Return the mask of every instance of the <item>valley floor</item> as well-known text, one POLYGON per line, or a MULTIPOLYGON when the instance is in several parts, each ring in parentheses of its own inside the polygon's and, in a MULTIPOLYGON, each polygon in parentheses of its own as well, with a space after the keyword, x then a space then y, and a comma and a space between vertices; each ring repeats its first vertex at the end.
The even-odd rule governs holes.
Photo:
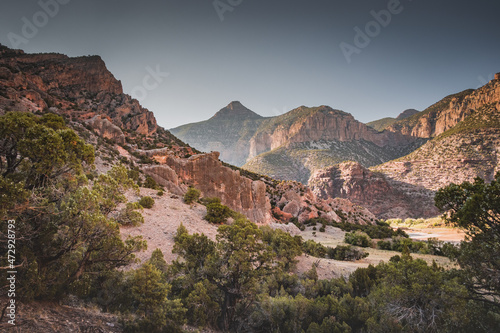
MULTIPOLYGON (((399 252, 369 248, 363 248, 361 249, 369 253, 368 257, 354 262, 346 261, 340 261, 328 259, 321 259, 306 255, 303 255, 298 258, 297 271, 299 273, 304 272, 311 268, 313 264, 317 264, 318 279, 329 279, 342 276, 347 276, 353 272, 358 268, 362 268, 378 264, 382 261, 387 262, 393 256, 400 254, 399 252)), ((425 240, 428 238, 436 238, 443 241, 452 242, 458 242, 464 239, 464 233, 454 228, 424 228, 416 230, 409 229, 405 230, 410 236, 410 238, 417 240, 425 240)), ((325 232, 317 232, 313 234, 314 230, 308 226, 305 231, 300 234, 304 240, 313 240, 326 246, 335 247, 339 245, 347 245, 344 241, 344 234, 346 233, 338 228, 327 226, 325 232)), ((431 265, 434 260, 439 265, 448 268, 454 267, 454 265, 447 257, 423 254, 411 253, 411 257, 422 259, 431 265)))
MULTIPOLYGON (((167 192, 162 196, 158 196, 155 190, 142 188, 139 197, 129 193, 127 196, 130 201, 136 201, 142 196, 152 196, 155 200, 155 205, 150 209, 144 209, 143 214, 145 221, 142 225, 135 227, 121 227, 122 237, 142 235, 148 243, 148 250, 136 254, 140 262, 130 268, 135 268, 150 257, 152 252, 158 248, 163 252, 166 262, 171 263, 178 255, 171 253, 174 243, 174 236, 181 221, 191 233, 203 233, 214 241, 217 233, 217 225, 210 224, 203 218, 206 213, 206 208, 200 204, 189 205, 185 204, 182 198, 167 192)), ((317 264, 317 271, 319 279, 329 279, 341 276, 347 276, 358 268, 370 265, 376 265, 382 261, 388 262, 391 257, 401 253, 391 251, 368 248, 362 249, 370 254, 369 256, 356 262, 322 259, 303 254, 298 259, 296 273, 301 274, 310 269, 313 264, 317 264)), ((456 229, 443 227, 435 228, 425 225, 404 228, 411 238, 418 240, 425 240, 430 237, 449 242, 458 242, 464 239, 464 233, 456 229)), ((305 241, 311 239, 326 246, 334 247, 347 244, 343 243, 345 232, 337 228, 327 226, 325 232, 315 232, 310 226, 300 234, 305 241)), ((421 258, 430 264, 434 261, 445 268, 454 266, 447 257, 421 254, 411 254, 415 258, 421 258)))

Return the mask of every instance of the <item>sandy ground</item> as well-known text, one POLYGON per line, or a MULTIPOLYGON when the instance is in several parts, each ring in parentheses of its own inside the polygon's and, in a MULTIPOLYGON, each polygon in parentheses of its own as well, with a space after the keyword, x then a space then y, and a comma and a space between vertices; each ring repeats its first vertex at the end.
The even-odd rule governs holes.
POLYGON ((465 239, 465 234, 462 230, 450 228, 420 228, 416 229, 410 228, 403 228, 408 234, 412 239, 421 240, 426 240, 429 238, 436 238, 442 241, 453 243, 458 243, 465 239))
POLYGON ((168 264, 178 257, 171 252, 174 244, 173 238, 181 221, 188 230, 190 234, 199 233, 203 233, 214 241, 217 233, 217 226, 209 223, 202 218, 206 215, 206 210, 205 206, 198 204, 188 205, 184 203, 182 198, 167 192, 162 196, 158 196, 156 190, 147 189, 141 188, 140 196, 136 196, 131 193, 127 193, 127 197, 129 201, 138 201, 141 196, 151 196, 155 201, 154 206, 150 209, 144 209, 142 213, 145 221, 142 225, 135 227, 121 227, 121 234, 124 239, 128 236, 142 236, 148 242, 147 251, 136 253, 136 257, 142 262, 150 258, 152 252, 157 248, 161 250, 168 264))

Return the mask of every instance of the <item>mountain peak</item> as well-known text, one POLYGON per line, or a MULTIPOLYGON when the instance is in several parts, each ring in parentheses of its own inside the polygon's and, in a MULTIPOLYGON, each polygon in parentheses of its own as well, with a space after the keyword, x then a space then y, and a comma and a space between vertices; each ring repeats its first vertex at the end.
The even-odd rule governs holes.
POLYGON ((241 108, 245 108, 241 103, 240 101, 233 101, 227 105, 227 108, 234 109, 241 108))
POLYGON ((239 118, 243 119, 256 118, 262 118, 261 116, 250 110, 244 106, 238 101, 233 101, 217 112, 211 119, 232 118, 239 118))

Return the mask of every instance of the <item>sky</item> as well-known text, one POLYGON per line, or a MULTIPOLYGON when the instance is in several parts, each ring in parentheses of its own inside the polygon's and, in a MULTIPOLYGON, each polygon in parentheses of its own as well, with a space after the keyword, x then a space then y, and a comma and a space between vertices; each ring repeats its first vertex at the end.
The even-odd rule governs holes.
POLYGON ((56 52, 71 56, 100 55, 110 71, 122 82, 125 92, 140 100, 142 105, 154 112, 159 124, 168 129, 187 123, 205 120, 232 101, 237 100, 253 111, 263 116, 275 116, 300 106, 326 105, 351 113, 358 121, 367 122, 386 117, 395 117, 407 108, 422 110, 446 96, 467 89, 482 86, 500 71, 500 2, 495 0, 268 0, 50 0, 0 0, 0 43, 29 53, 56 52))

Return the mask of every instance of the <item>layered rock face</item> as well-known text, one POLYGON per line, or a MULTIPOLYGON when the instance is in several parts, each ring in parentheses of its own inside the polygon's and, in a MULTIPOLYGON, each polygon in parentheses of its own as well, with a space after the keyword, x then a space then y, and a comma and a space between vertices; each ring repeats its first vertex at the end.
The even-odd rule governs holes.
POLYGON ((459 184, 465 181, 472 182, 477 176, 489 182, 494 179, 494 175, 500 170, 500 128, 479 129, 473 133, 456 134, 438 141, 432 141, 425 145, 418 151, 398 161, 392 161, 373 168, 374 171, 383 173, 389 178, 397 182, 408 184, 414 186, 420 186, 430 190, 435 191, 451 183, 459 184))
POLYGON ((219 159, 218 153, 200 154, 184 159, 168 155, 167 150, 154 150, 146 153, 154 157, 162 164, 143 168, 144 172, 152 177, 160 184, 165 186, 169 191, 183 196, 189 185, 199 189, 204 197, 219 197, 222 203, 232 209, 243 214, 253 221, 259 223, 271 223, 276 219, 282 222, 290 222, 294 218, 301 223, 307 220, 317 218, 323 218, 330 221, 365 224, 374 223, 378 218, 367 209, 342 198, 320 198, 307 187, 299 183, 286 182, 271 186, 259 180, 254 180, 241 176, 239 171, 223 166, 219 159), (271 212, 271 200, 275 206, 271 212))
POLYGON ((19 50, 12 50, 0 45, 0 107, 5 111, 12 110, 41 111, 51 107, 55 111, 62 112, 82 120, 90 119, 100 114, 105 114, 114 125, 124 129, 128 129, 144 135, 150 135, 156 132, 157 124, 153 113, 141 107, 138 101, 123 93, 121 82, 114 77, 108 70, 103 60, 97 56, 71 58, 61 54, 27 54, 19 50))
POLYGON ((321 140, 326 141, 337 140, 343 142, 364 140, 374 143, 379 146, 393 146, 406 145, 413 141, 412 138, 393 132, 379 132, 354 119, 352 115, 339 110, 335 110, 327 106, 323 106, 316 108, 311 108, 301 107, 263 124, 261 129, 254 135, 250 141, 250 158, 284 145, 302 142, 308 142, 321 140))
POLYGON ((270 202, 266 194, 266 185, 261 181, 253 181, 245 177, 241 176, 239 171, 236 171, 224 166, 219 160, 219 154, 215 152, 213 153, 195 155, 187 159, 176 158, 171 156, 167 156, 163 165, 152 167, 145 169, 146 173, 152 176, 161 184, 170 187, 177 186, 181 183, 192 186, 200 190, 204 197, 217 197, 221 199, 222 204, 226 205, 232 209, 246 215, 250 220, 260 223, 269 223, 272 219, 270 213, 271 207, 270 202))
POLYGON ((434 207, 434 196, 437 190, 452 183, 459 184, 465 181, 472 182, 477 176, 489 182, 500 169, 500 102, 496 102, 499 85, 495 82, 491 82, 470 96, 476 96, 475 100, 470 98, 464 103, 478 108, 469 110, 470 114, 465 119, 408 155, 396 160, 372 167, 369 171, 357 164, 348 163, 316 172, 308 182, 319 197, 336 196, 343 197, 364 206, 381 218, 432 217, 439 213, 434 207))
MULTIPOLYGON (((245 176, 240 175, 240 170, 226 166, 219 159, 219 153, 200 154, 157 125, 153 113, 141 107, 138 101, 123 93, 121 84, 107 69, 100 57, 86 57, 72 58, 59 54, 42 54, 30 55, 18 50, 12 50, 0 45, 0 114, 11 110, 34 112, 53 112, 66 116, 69 125, 80 129, 83 136, 99 150, 99 171, 104 171, 117 161, 116 152, 122 155, 120 160, 124 158, 141 166, 144 172, 175 194, 183 196, 189 184, 198 188, 205 197, 218 197, 225 205, 245 215, 254 222, 267 223, 275 221, 271 214, 271 203, 281 205, 284 211, 277 207, 287 218, 303 221, 312 218, 321 217, 332 220, 342 219, 336 214, 353 216, 352 222, 371 223, 375 217, 368 211, 347 201, 338 199, 321 200, 301 184, 293 184, 285 189, 279 186, 277 181, 243 171, 245 176), (99 145, 99 138, 109 139, 115 143, 114 148, 109 141, 99 145), (151 158, 155 159, 159 164, 151 164, 151 158)), ((261 122, 265 119, 242 106, 240 102, 233 102, 213 117, 211 122, 218 134, 222 144, 233 142, 231 147, 242 151, 244 156, 248 156, 248 142, 261 122), (235 129, 231 131, 223 130, 229 126, 235 129)), ((202 133, 201 140, 208 140, 202 133)))
POLYGON ((186 125, 171 129, 172 133, 202 151, 220 151, 222 160, 235 165, 241 166, 260 154, 268 152, 281 147, 291 147, 299 143, 324 142, 358 142, 363 141, 372 143, 380 147, 395 147, 406 146, 414 142, 414 138, 389 131, 381 133, 355 120, 353 116, 348 113, 323 106, 310 108, 302 106, 280 116, 269 118, 264 118, 249 110, 238 102, 232 102, 207 121, 186 125))
POLYGON ((429 138, 437 136, 453 127, 484 105, 498 103, 500 100, 500 81, 493 80, 484 86, 476 90, 469 90, 453 95, 449 96, 420 113, 389 126, 386 130, 416 137, 429 138))
POLYGON ((434 192, 422 186, 398 182, 380 173, 373 172, 354 162, 345 162, 324 170, 318 171, 311 176, 309 184, 316 195, 321 198, 337 197, 347 199, 354 203, 365 207, 379 218, 426 218, 435 216, 439 214, 433 203, 434 192))

